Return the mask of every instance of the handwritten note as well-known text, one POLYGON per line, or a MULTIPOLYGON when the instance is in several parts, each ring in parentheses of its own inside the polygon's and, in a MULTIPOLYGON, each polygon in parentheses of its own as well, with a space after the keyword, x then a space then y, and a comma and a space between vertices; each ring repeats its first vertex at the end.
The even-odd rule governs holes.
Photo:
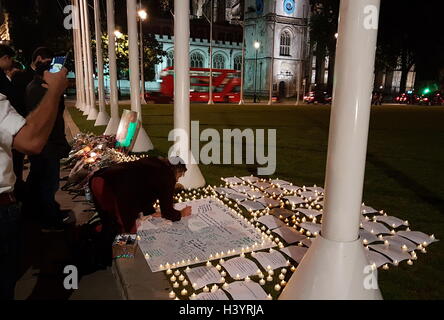
POLYGON ((200 266, 202 267, 198 267, 185 271, 194 289, 199 289, 209 284, 217 283, 221 283, 221 276, 218 270, 214 267, 200 266))
POLYGON ((280 227, 285 226, 285 223, 274 216, 272 215, 265 215, 258 218, 258 222, 262 223, 270 229, 274 229, 280 227))
POLYGON ((273 252, 259 252, 255 253, 254 258, 255 259, 259 262, 264 269, 266 269, 269 267, 274 270, 275 269, 288 266, 287 265, 287 260, 279 251, 273 250, 271 251, 273 252))
POLYGON ((290 244, 297 242, 306 238, 307 237, 303 235, 298 232, 292 228, 285 226, 272 230, 274 232, 284 239, 284 241, 290 244))
POLYGON ((258 283, 251 281, 236 281, 229 284, 229 288, 225 290, 231 295, 234 300, 267 300, 267 294, 258 283))
POLYGON ((228 296, 227 296, 223 290, 219 289, 217 291, 213 292, 204 293, 204 292, 197 295, 195 299, 196 300, 229 300, 228 296))
POLYGON ((306 253, 308 249, 304 247, 294 246, 289 246, 281 249, 280 250, 288 256, 299 264, 306 253))
POLYGON ((255 275, 258 268, 256 264, 252 260, 245 258, 241 257, 237 257, 226 261, 223 265, 223 267, 227 270, 231 277, 235 278, 239 275, 239 278, 243 279, 248 276, 255 275))

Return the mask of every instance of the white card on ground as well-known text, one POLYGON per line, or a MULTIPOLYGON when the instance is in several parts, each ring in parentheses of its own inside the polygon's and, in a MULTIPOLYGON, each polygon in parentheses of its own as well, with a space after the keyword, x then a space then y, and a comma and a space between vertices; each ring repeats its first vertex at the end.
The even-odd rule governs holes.
POLYGON ((305 202, 307 201, 302 198, 298 196, 286 196, 285 199, 287 199, 291 205, 297 205, 303 203, 307 203, 305 202))
POLYGON ((315 199, 322 196, 321 195, 321 194, 311 191, 303 191, 302 193, 301 191, 299 195, 302 196, 300 197, 315 199))
POLYGON ((239 202, 240 201, 246 200, 248 197, 244 194, 236 192, 233 189, 233 192, 226 195, 227 198, 234 200, 239 202))
POLYGON ((439 240, 435 239, 428 235, 424 233, 417 231, 398 231, 397 234, 414 242, 418 244, 422 244, 426 243, 427 245, 434 242, 438 241, 439 240))
POLYGON ((284 194, 284 191, 278 188, 269 188, 264 191, 271 195, 276 195, 278 196, 284 194))
POLYGON ((397 217, 380 215, 375 217, 376 221, 385 223, 393 228, 397 228, 403 225, 405 225, 405 222, 397 217))
POLYGON ((239 204, 245 208, 245 209, 253 211, 262 210, 265 208, 264 205, 259 202, 255 201, 247 200, 244 201, 239 204))
POLYGON ((266 182, 258 182, 253 185, 256 187, 262 189, 266 189, 272 187, 272 185, 270 183, 266 182))
POLYGON ((229 288, 225 290, 232 296, 233 300, 267 300, 267 294, 259 284, 253 281, 236 281, 229 284, 229 288))
POLYGON ((318 210, 309 209, 303 208, 297 208, 296 210, 301 213, 302 213, 306 216, 310 218, 316 217, 323 214, 322 213, 322 212, 318 210))
POLYGON ((360 229, 359 232, 360 237, 362 241, 366 240, 367 242, 367 244, 369 244, 380 241, 377 236, 371 233, 366 230, 362 229, 360 229))
POLYGON ((361 208, 361 213, 364 214, 370 214, 379 212, 377 210, 373 208, 368 206, 362 205, 361 208))
POLYGON ((417 245, 413 242, 407 239, 397 235, 393 236, 387 236, 382 239, 389 241, 390 246, 401 248, 404 246, 408 249, 406 250, 410 252, 417 248, 417 245))
POLYGON ((223 290, 219 289, 218 290, 214 292, 210 292, 204 293, 206 292, 201 293, 196 296, 195 300, 229 300, 228 296, 226 294, 223 290))
POLYGON ((252 176, 244 176, 246 177, 241 177, 242 180, 243 178, 243 180, 248 182, 252 184, 260 180, 258 177, 252 176))
POLYGON ((290 185, 291 183, 287 181, 279 179, 273 179, 275 180, 271 180, 271 183, 278 186, 290 185))
POLYGON ((254 256, 254 260, 255 259, 260 263, 263 268, 267 270, 269 266, 270 268, 274 270, 278 268, 285 267, 287 266, 287 260, 280 252, 276 250, 272 250, 271 252, 256 252, 254 256))
POLYGON ((300 223, 299 226, 306 230, 310 231, 312 233, 319 233, 321 230, 321 224, 314 223, 308 222, 302 222, 304 223, 300 223))
POLYGON ((265 225, 266 226, 270 229, 274 229, 280 227, 285 226, 285 223, 279 219, 272 215, 263 215, 265 216, 261 216, 257 221, 265 225))
POLYGON ((239 179, 241 178, 235 177, 229 177, 225 178, 222 178, 222 180, 229 184, 239 184, 243 183, 243 180, 239 179))
POLYGON ((381 266, 391 262, 388 258, 381 254, 375 251, 366 249, 365 252, 365 254, 369 263, 372 264, 374 263, 378 269, 381 266))
POLYGON ((313 186, 315 187, 307 187, 306 189, 313 192, 323 193, 324 191, 325 190, 321 187, 313 186))
POLYGON ((218 187, 214 188, 215 191, 220 194, 224 195, 228 194, 233 193, 233 190, 230 188, 221 187, 218 187))
POLYGON ((251 197, 256 198, 254 199, 260 198, 264 196, 264 193, 263 193, 259 191, 249 190, 247 193, 248 196, 251 197))
POLYGON ((229 187, 237 192, 241 193, 245 193, 252 190, 250 186, 244 185, 237 185, 229 187))
POLYGON ((270 210, 270 214, 271 214, 279 218, 279 217, 286 218, 290 217, 295 215, 296 214, 292 211, 284 208, 275 208, 270 210))
POLYGON ((264 197, 257 200, 257 201, 264 205, 264 206, 272 208, 277 207, 279 207, 281 203, 279 200, 274 199, 266 197, 264 197))
POLYGON ((300 189, 301 189, 301 187, 293 185, 285 185, 281 186, 281 188, 287 191, 291 192, 295 192, 300 189))
POLYGON ((398 262, 402 262, 400 261, 411 259, 411 255, 407 252, 402 251, 400 247, 399 250, 397 247, 391 246, 387 246, 383 244, 377 244, 375 245, 369 245, 369 249, 370 248, 386 256, 392 260, 393 262, 397 261, 398 262))
POLYGON ((228 260, 224 262, 222 266, 225 268, 232 278, 236 278, 238 274, 240 276, 239 277, 243 279, 248 276, 254 275, 256 272, 258 268, 256 264, 252 260, 242 257, 237 257, 228 260))
POLYGON ((384 225, 380 223, 369 221, 364 221, 360 224, 362 224, 362 228, 373 234, 390 234, 390 230, 384 225))
POLYGON ((291 244, 299 241, 306 238, 307 237, 303 235, 298 232, 293 228, 287 227, 288 226, 284 226, 275 229, 272 231, 277 234, 282 238, 283 238, 286 243, 291 244))
POLYGON ((309 248, 304 247, 294 246, 290 246, 286 247, 279 250, 281 251, 287 255, 292 259, 294 260, 299 264, 306 253, 308 249, 309 248))
POLYGON ((221 276, 218 270, 214 267, 201 266, 201 267, 192 268, 185 272, 189 279, 191 284, 192 284, 194 289, 199 289, 209 284, 220 283, 221 276))

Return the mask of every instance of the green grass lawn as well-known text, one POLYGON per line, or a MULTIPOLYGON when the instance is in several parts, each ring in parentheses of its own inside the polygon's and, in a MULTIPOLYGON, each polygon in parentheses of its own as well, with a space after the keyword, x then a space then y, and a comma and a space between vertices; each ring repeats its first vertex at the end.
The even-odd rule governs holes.
MULTIPOLYGON (((443 239, 444 232, 444 107, 421 107, 392 105, 372 107, 363 202, 379 210, 383 209, 389 214, 409 221, 412 229, 435 235, 437 239, 443 239)), ((330 106, 301 106, 297 107, 281 105, 267 106, 209 105, 197 104, 191 106, 191 120, 199 120, 201 129, 214 128, 220 131, 225 128, 268 128, 277 129, 277 168, 274 177, 291 180, 295 185, 324 185, 330 106)), ((405 261, 398 266, 386 271, 380 269, 379 274, 381 291, 385 299, 444 299, 444 293, 442 272, 444 263, 444 243, 440 241, 427 248, 428 254, 418 253, 418 259, 413 266, 408 266, 405 261)), ((144 105, 143 110, 143 124, 159 154, 166 154, 172 143, 167 141, 168 132, 173 128, 173 105, 144 105)), ((255 174, 255 167, 251 165, 200 165, 201 170, 209 184, 220 184, 220 177, 255 174)), ((104 131, 104 127, 93 127, 93 121, 86 121, 76 109, 68 108, 74 120, 82 131, 88 131, 100 134, 104 131)))

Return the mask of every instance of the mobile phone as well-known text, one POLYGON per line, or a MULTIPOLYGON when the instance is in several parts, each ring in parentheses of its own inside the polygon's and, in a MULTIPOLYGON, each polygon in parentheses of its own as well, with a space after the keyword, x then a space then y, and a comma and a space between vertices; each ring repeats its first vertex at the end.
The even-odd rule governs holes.
POLYGON ((49 72, 54 73, 56 73, 60 71, 64 66, 67 60, 69 52, 66 56, 58 56, 54 57, 51 64, 49 68, 49 72))

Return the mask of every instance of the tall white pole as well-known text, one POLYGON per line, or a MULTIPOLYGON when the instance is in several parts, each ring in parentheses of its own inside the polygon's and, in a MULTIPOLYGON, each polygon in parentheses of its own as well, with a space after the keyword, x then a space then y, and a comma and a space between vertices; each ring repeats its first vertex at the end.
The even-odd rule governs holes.
POLYGON ((191 152, 190 143, 190 73, 189 44, 190 38, 189 1, 178 0, 174 0, 174 50, 175 72, 174 101, 174 136, 176 143, 179 139, 180 147, 179 154, 173 154, 181 156, 186 163, 187 169, 185 176, 179 179, 179 183, 188 189, 201 187, 205 185, 205 180, 201 173, 199 168, 195 161, 191 152))
POLYGON ((74 60, 76 80, 76 106, 79 110, 83 110, 84 104, 82 97, 82 87, 80 74, 81 72, 81 68, 79 51, 81 50, 80 42, 80 29, 79 8, 76 0, 71 1, 73 8, 73 46, 74 60))
POLYGON ((85 104, 83 111, 83 115, 88 115, 90 111, 91 105, 90 97, 88 89, 89 87, 88 82, 89 84, 88 77, 88 65, 86 57, 87 57, 87 41, 89 41, 86 34, 85 19, 85 12, 84 8, 85 4, 85 0, 77 0, 79 4, 80 18, 81 36, 82 58, 82 62, 83 92, 85 104))
MULTIPOLYGON (((136 0, 127 0, 127 9, 128 31, 129 53, 129 65, 131 93, 131 110, 138 112, 138 116, 141 123, 142 123, 142 115, 140 95, 140 85, 139 62, 138 34, 137 27, 137 5, 136 0)), ((133 152, 145 152, 153 149, 154 148, 148 135, 143 127, 141 125, 133 148, 133 152)))
MULTIPOLYGON (((141 104, 146 104, 145 95, 145 89, 144 68, 144 55, 143 34, 143 21, 142 17, 139 16, 140 36, 139 44, 140 50, 140 67, 141 87, 141 104)), ((142 10, 142 7, 141 0, 139 0, 139 10, 142 10)))
POLYGON ((94 0, 95 25, 96 43, 97 68, 98 70, 98 83, 99 105, 99 113, 95 122, 95 126, 103 126, 107 125, 110 118, 106 110, 105 105, 104 82, 104 68, 103 64, 102 41, 102 37, 100 17, 100 9, 99 0, 94 0))
POLYGON ((377 287, 376 270, 372 271, 366 258, 359 232, 369 122, 380 0, 341 0, 338 39, 336 51, 335 74, 326 171, 324 209, 321 235, 316 238, 282 293, 281 299, 381 299, 381 293, 377 287))
POLYGON ((116 135, 120 121, 118 105, 117 77, 116 49, 115 33, 115 25, 114 0, 106 0, 107 12, 107 22, 108 44, 109 69, 110 85, 110 100, 111 118, 105 130, 104 135, 116 135))
POLYGON ((240 94, 240 98, 239 105, 245 104, 244 103, 244 72, 245 52, 245 21, 243 21, 241 25, 242 25, 243 30, 242 41, 242 47, 241 66, 241 79, 240 94))
MULTIPOLYGON (((273 101, 273 82, 274 74, 273 76, 274 71, 274 67, 275 45, 275 22, 272 21, 272 30, 273 34, 272 39, 272 44, 270 61, 270 65, 269 84, 269 98, 268 105, 272 105, 273 101)), ((274 2, 274 10, 276 13, 277 8, 276 7, 276 0, 274 2)))
POLYGON ((298 61, 297 67, 296 82, 296 101, 295 105, 299 105, 300 99, 300 88, 301 76, 302 70, 301 65, 301 61, 298 61))
POLYGON ((213 97, 213 47, 212 49, 213 41, 213 13, 214 9, 213 4, 213 0, 211 0, 210 3, 211 7, 210 18, 210 45, 209 50, 210 48, 209 57, 210 68, 209 83, 209 99, 208 104, 214 104, 213 97))
POLYGON ((88 89, 87 91, 89 95, 90 99, 90 107, 88 115, 87 120, 96 120, 98 113, 96 107, 95 87, 94 82, 94 70, 92 53, 91 44, 91 36, 89 20, 89 15, 88 0, 84 0, 84 7, 85 27, 86 49, 87 53, 86 58, 88 67, 87 65, 88 74, 87 72, 88 89))

